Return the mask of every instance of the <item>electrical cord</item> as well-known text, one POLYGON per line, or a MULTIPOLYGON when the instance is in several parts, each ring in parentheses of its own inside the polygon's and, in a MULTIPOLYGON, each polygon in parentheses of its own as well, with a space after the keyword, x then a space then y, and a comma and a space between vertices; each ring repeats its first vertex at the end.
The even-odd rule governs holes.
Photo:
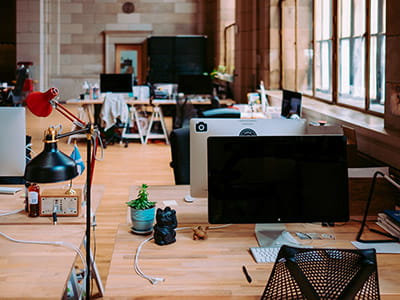
POLYGON ((23 207, 22 209, 19 209, 11 211, 3 211, 5 212, 1 211, 0 213, 0 216, 5 216, 20 213, 18 212, 24 211, 23 207))
MULTIPOLYGON (((70 243, 61 241, 54 241, 56 242, 48 241, 39 241, 25 240, 21 240, 13 238, 6 234, 0 231, 0 235, 7 239, 8 240, 17 243, 30 244, 49 245, 60 246, 71 249, 72 250, 76 252, 79 256, 84 267, 85 265, 86 267, 86 261, 84 256, 79 248, 70 243)), ((85 279, 88 273, 85 267, 84 278, 85 279)))
MULTIPOLYGON (((154 285, 165 281, 165 278, 159 278, 146 275, 141 269, 139 265, 139 259, 140 253, 144 245, 145 244, 150 241, 154 239, 154 237, 149 237, 141 242, 138 247, 136 251, 134 262, 134 268, 136 273, 141 277, 148 280, 150 283, 154 285)), ((208 227, 208 229, 218 229, 227 227, 231 225, 232 224, 225 224, 223 225, 208 227)), ((192 227, 179 227, 181 228, 176 228, 175 231, 191 230, 194 228, 192 227)))
POLYGON ((100 157, 97 157, 97 153, 93 152, 95 160, 100 161, 102 161, 104 158, 104 146, 101 137, 100 129, 96 128, 91 136, 93 148, 93 150, 96 149, 97 145, 99 145, 101 150, 100 157))

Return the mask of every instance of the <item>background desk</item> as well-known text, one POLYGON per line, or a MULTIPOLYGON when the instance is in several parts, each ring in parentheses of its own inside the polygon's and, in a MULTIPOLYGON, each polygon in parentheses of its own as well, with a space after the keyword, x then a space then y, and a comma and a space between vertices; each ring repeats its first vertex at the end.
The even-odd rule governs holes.
MULTIPOLYGON (((73 269, 77 255, 75 251, 61 246, 45 245, 24 244, 12 242, 0 236, 0 267, 1 271, 0 280, 0 299, 62 299, 72 269, 73 269)), ((59 225, 55 226, 41 225, 34 226, 28 225, 0 225, 0 231, 16 239, 46 241, 62 241, 70 243, 79 248, 83 242, 85 234, 85 225, 59 225)))
MULTIPOLYGON (((3 272, 0 276, 0 298, 29 299, 35 298, 42 299, 61 299, 64 292, 77 256, 75 251, 60 246, 46 245, 23 244, 11 242, 0 236, 0 268, 3 272), (7 289, 7 294, 3 294, 3 289, 7 289), (19 293, 12 294, 13 290, 19 293), (61 251, 59 255, 57 251, 61 251)), ((71 243, 79 248, 83 243, 86 232, 86 209, 81 207, 79 217, 58 217, 58 225, 53 225, 52 217, 40 217, 30 218, 25 211, 7 216, 0 216, 0 230, 15 239, 50 241, 62 241, 71 243)), ((0 195, 0 210, 9 211, 24 208, 24 191, 11 195, 0 195)), ((94 215, 104 192, 104 186, 93 184, 91 197, 92 211, 94 215)), ((94 260, 92 266, 93 275, 100 293, 103 293, 103 286, 94 260)), ((59 184, 47 186, 43 185, 40 190, 59 188, 59 184)), ((77 185, 73 188, 83 188, 83 185, 77 185)))
MULTIPOLYGON (((250 299, 258 299, 262 293, 274 264, 256 264, 247 248, 257 245, 254 232, 254 225, 245 224, 226 227, 209 231, 207 240, 192 240, 192 230, 177 231, 177 243, 165 246, 158 246, 152 241, 145 244, 140 255, 139 264, 142 270, 146 275, 165 278, 165 282, 153 285, 136 274, 134 268, 134 258, 137 247, 146 237, 131 234, 129 224, 119 226, 117 234, 106 287, 105 299, 114 299, 139 297, 143 299, 162 296, 167 299, 227 298, 250 299), (248 283, 242 271, 242 265, 246 266, 253 281, 248 283)), ((151 186, 149 190, 150 199, 158 201, 158 207, 163 207, 166 201, 176 201, 176 205, 169 205, 177 211, 178 227, 194 226, 202 224, 206 226, 207 206, 205 198, 192 203, 184 203, 183 196, 190 191, 188 186, 151 186)), ((287 224, 287 230, 292 231, 334 233, 337 240, 315 240, 309 244, 319 247, 353 248, 350 241, 354 239, 360 223, 350 223, 345 225, 328 228, 312 224, 287 224)), ((400 270, 400 255, 384 254, 378 254, 378 260, 380 287, 383 299, 400 299, 400 287, 398 277, 400 270)), ((137 188, 131 188, 131 193, 136 194, 137 188)))

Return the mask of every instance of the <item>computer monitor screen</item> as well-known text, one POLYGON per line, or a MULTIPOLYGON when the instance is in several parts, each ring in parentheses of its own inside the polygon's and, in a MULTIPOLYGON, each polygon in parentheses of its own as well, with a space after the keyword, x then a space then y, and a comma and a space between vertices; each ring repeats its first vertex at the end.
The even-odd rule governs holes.
POLYGON ((287 90, 283 90, 282 104, 281 109, 281 116, 285 118, 290 118, 296 115, 299 117, 301 116, 301 110, 302 94, 297 92, 287 90))
POLYGON ((208 137, 208 210, 209 222, 214 224, 235 223, 274 223, 307 222, 344 222, 349 220, 348 186, 348 175, 346 159, 346 138, 342 135, 305 135, 301 136, 268 136, 246 137, 208 137))
POLYGON ((21 107, 0 107, 0 118, 1 122, 0 131, 0 181, 2 182, 11 177, 23 177, 26 163, 26 131, 25 112, 25 108, 21 107))
POLYGON ((255 135, 259 136, 268 135, 297 135, 306 133, 306 120, 302 119, 293 120, 289 119, 212 119, 194 118, 190 120, 190 197, 207 197, 208 184, 207 183, 207 138, 210 136, 232 136, 255 135))
POLYGON ((211 95, 212 93, 212 84, 211 77, 208 75, 181 75, 178 79, 178 91, 179 93, 183 93, 187 95, 211 95))
POLYGON ((116 93, 132 93, 133 80, 132 79, 132 74, 100 74, 100 89, 101 93, 109 93, 107 92, 116 93))

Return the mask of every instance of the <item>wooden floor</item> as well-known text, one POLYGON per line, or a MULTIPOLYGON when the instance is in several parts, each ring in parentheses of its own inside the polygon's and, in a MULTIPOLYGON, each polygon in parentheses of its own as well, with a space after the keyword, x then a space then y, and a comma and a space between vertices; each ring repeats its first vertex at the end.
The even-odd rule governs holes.
MULTIPOLYGON (((127 209, 125 203, 128 199, 129 186, 145 183, 152 185, 159 185, 174 184, 173 172, 169 164, 171 159, 170 146, 162 142, 143 145, 136 140, 131 142, 127 148, 120 144, 110 145, 104 150, 104 158, 100 161, 96 161, 93 184, 105 185, 105 192, 96 215, 97 226, 95 231, 96 247, 96 261, 104 287, 105 286, 110 264, 116 232, 119 224, 126 224, 126 217, 127 209)), ((64 133, 71 130, 71 122, 55 111, 47 118, 35 117, 27 110, 27 134, 32 136, 32 148, 37 155, 43 148, 43 133, 48 126, 62 124, 64 133)), ((69 155, 72 151, 73 144, 67 145, 67 138, 58 143, 60 150, 69 155)), ((85 140, 80 140, 77 145, 84 160, 86 156, 86 147, 85 140)), ((74 180, 75 183, 85 183, 85 173, 74 180)), ((77 108, 70 106, 71 111, 77 108)), ((167 121, 167 128, 170 122, 167 121)), ((97 155, 100 156, 100 150, 97 155)))

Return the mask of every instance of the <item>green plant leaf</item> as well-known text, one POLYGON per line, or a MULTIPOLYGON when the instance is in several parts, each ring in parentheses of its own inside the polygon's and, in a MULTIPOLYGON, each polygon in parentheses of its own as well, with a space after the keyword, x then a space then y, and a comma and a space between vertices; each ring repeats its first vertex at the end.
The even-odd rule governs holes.
POLYGON ((136 199, 133 199, 125 203, 130 207, 131 207, 135 209, 142 210, 154 207, 156 203, 157 202, 149 201, 148 196, 148 190, 147 192, 148 185, 143 183, 139 189, 138 194, 136 199))

